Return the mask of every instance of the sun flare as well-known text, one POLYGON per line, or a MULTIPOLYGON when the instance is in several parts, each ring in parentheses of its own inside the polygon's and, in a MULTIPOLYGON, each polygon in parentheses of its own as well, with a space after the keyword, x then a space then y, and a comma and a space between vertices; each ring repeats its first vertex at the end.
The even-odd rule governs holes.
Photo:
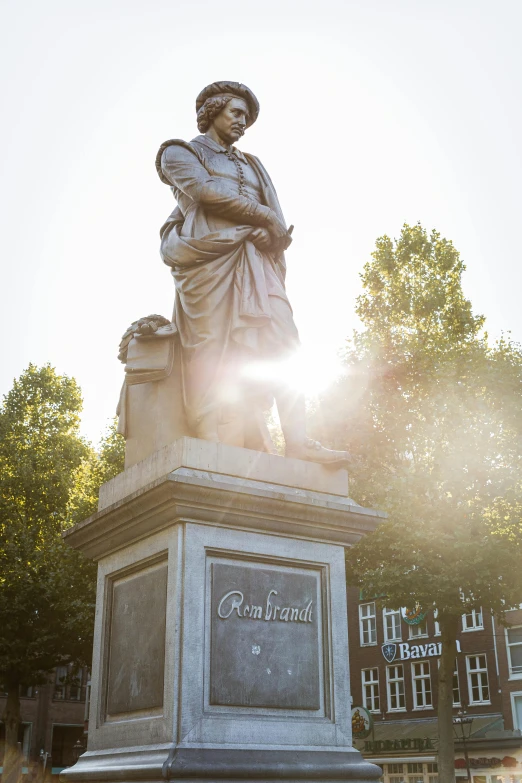
POLYGON ((300 350, 288 359, 277 362, 252 362, 245 369, 245 375, 249 378, 257 380, 272 381, 282 383, 310 397, 318 394, 327 388, 344 373, 344 368, 336 354, 327 351, 322 343, 302 346, 300 350))

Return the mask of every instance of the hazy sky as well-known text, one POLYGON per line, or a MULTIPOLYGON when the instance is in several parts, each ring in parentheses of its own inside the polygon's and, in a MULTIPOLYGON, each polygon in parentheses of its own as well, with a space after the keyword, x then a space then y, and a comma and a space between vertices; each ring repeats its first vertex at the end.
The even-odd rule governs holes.
POLYGON ((171 316, 174 283, 158 255, 159 228, 174 206, 171 193, 158 179, 153 162, 161 141, 196 136, 194 101, 202 86, 219 79, 241 80, 254 90, 261 103, 260 117, 239 145, 260 157, 276 185, 287 221, 295 224, 294 242, 288 254, 288 289, 304 345, 322 356, 332 356, 356 324, 353 307, 360 288, 358 275, 381 234, 398 237, 403 222, 420 222, 453 240, 468 265, 464 285, 476 312, 485 313, 491 334, 510 329, 514 338, 522 341, 520 234, 522 159, 521 46, 522 2, 464 0, 298 0, 212 2, 203 0, 32 0, 1 2, 0 74, 3 112, 0 133, 3 346, 0 370, 0 393, 5 393, 29 362, 50 363, 79 381, 85 397, 84 431, 95 440, 114 412, 123 375, 116 357, 120 335, 134 319, 155 312, 171 316))

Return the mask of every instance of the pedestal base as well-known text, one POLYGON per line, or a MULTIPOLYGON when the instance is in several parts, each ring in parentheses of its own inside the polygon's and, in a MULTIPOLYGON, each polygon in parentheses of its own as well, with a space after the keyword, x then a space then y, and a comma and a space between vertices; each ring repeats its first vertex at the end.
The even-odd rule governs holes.
POLYGON ((88 750, 75 766, 62 772, 64 781, 237 781, 246 780, 327 781, 369 781, 380 777, 381 769, 364 761, 351 741, 344 547, 377 525, 380 514, 361 508, 342 495, 321 491, 325 487, 341 492, 343 470, 334 475, 321 468, 313 472, 306 463, 259 454, 236 448, 183 439, 171 472, 157 476, 157 465, 171 464, 164 456, 152 465, 137 465, 104 488, 101 497, 116 500, 66 534, 67 541, 99 560, 99 570, 88 750), (282 477, 295 475, 294 486, 282 484, 282 477), (222 473, 223 465, 234 466, 234 475, 222 473), (155 479, 141 487, 140 475, 155 479))

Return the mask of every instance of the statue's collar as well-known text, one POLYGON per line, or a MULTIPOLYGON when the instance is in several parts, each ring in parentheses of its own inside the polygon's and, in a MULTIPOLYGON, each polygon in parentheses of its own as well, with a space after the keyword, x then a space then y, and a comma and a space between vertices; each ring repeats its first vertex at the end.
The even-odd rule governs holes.
MULTIPOLYGON (((220 152, 225 153, 226 149, 209 137, 205 135, 199 135, 191 141, 200 143, 207 147, 215 152, 220 152)), ((243 153, 239 149, 234 146, 232 146, 231 150, 239 160, 243 163, 247 164, 247 160, 243 153)))

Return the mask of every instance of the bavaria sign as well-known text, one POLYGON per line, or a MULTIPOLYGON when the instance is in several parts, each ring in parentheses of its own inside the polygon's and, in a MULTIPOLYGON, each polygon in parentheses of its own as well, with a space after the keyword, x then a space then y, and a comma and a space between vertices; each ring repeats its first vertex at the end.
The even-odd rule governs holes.
MULTIPOLYGON (((431 643, 415 645, 411 645, 406 642, 402 643, 388 643, 381 646, 383 656, 388 663, 392 663, 395 660, 421 659, 427 657, 440 656, 442 653, 442 643, 431 643)), ((456 651, 461 653, 460 643, 457 639, 456 644, 456 651)))

